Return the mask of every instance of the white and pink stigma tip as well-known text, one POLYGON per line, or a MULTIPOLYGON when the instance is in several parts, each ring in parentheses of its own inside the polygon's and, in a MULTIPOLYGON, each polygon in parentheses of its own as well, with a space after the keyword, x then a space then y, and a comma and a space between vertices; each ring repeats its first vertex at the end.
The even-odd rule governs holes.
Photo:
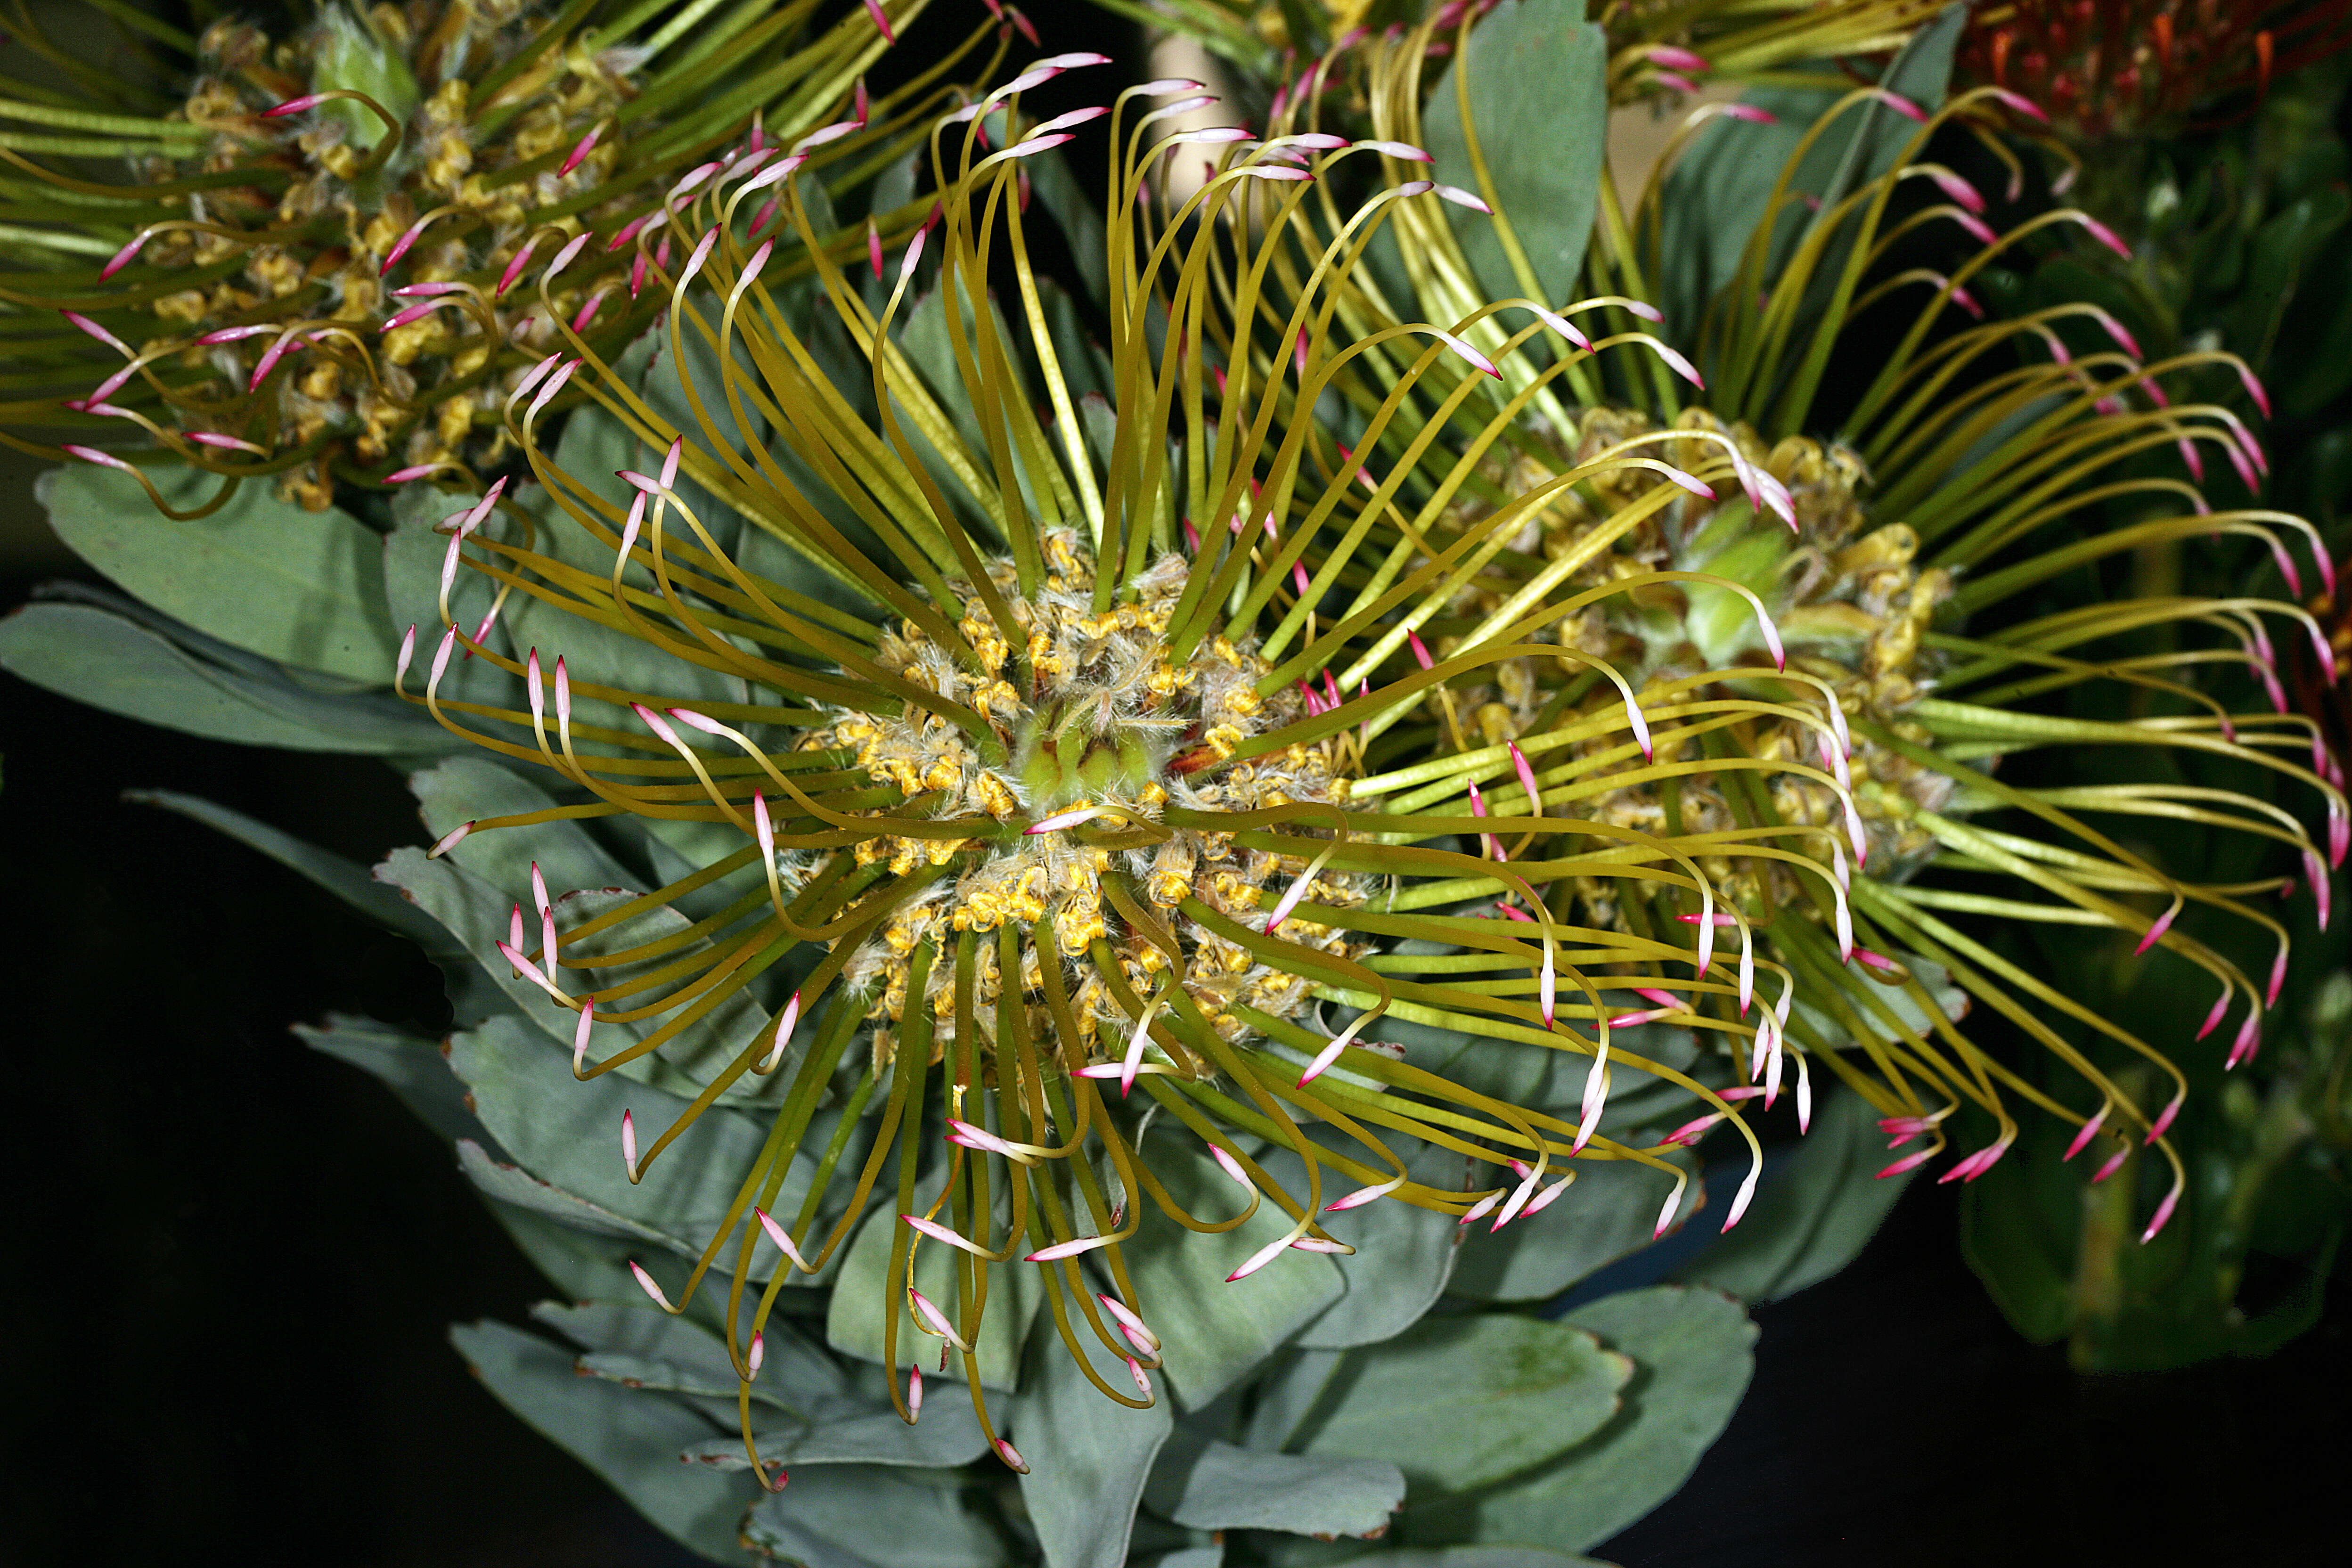
POLYGON ((634 1260, 630 1260, 627 1266, 639 1286, 656 1304, 665 1311, 672 1312, 676 1310, 658 1284, 642 1266, 634 1260))

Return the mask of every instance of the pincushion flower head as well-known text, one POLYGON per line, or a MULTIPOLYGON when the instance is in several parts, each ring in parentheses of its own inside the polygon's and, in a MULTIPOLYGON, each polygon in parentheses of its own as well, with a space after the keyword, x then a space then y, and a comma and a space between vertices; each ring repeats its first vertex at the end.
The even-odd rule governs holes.
MULTIPOLYGON (((175 102, 58 55, 89 100, 10 103, 5 112, 43 129, 10 135, 4 150, 26 199, 15 207, 0 296, 17 309, 61 312, 58 331, 16 351, 33 374, 0 422, 88 428, 66 451, 82 457, 138 427, 184 461, 230 479, 268 478, 318 510, 341 482, 378 483, 394 471, 497 469, 509 456, 497 410, 502 393, 567 330, 616 351, 649 321, 645 258, 628 243, 666 184, 756 121, 787 142, 829 117, 896 28, 879 0, 818 31, 803 6, 627 5, 610 0, 550 11, 511 0, 416 0, 357 8, 329 0, 281 36, 226 16, 192 40, 156 22, 144 28, 164 54, 156 74, 187 84, 175 102), (571 263, 546 289, 517 288, 530 264, 561 254, 571 263), (93 179, 66 160, 97 160, 93 179)), ((897 7, 900 24, 924 8, 913 0, 897 7)))
MULTIPOLYGON (((778 1103, 774 1133, 683 1291, 719 1268, 734 1356, 748 1387, 777 1290, 879 1237, 878 1292, 834 1306, 870 1330, 903 1415, 919 1415, 924 1374, 953 1366, 990 1433, 985 1315, 1043 1300, 1056 1333, 1108 1398, 1149 1404, 1161 1341, 1122 1250, 1146 1224, 1219 1234, 1267 1205, 1289 1223, 1230 1271, 1237 1291, 1299 1249, 1345 1255, 1344 1212, 1381 1198, 1498 1225, 1530 1219, 1595 1159, 1650 1167, 1669 1224, 1687 1179, 1657 1133, 1604 1134, 1613 1085, 1638 1075, 1718 1116, 1729 1103, 1622 1033, 1661 1015, 1748 1043, 1777 1040, 1788 982, 1734 924, 1644 933, 1571 919, 1571 889, 1589 881, 1722 910, 1689 845, 1652 826, 1588 822, 1540 856, 1486 852, 1475 801, 1401 814, 1382 798, 1421 763, 1450 688, 1534 651, 1546 615, 1429 668, 1407 619, 1517 524, 1501 518, 1425 562, 1382 544, 1396 487, 1368 483, 1301 407, 1373 396, 1373 442, 1446 364, 1502 373, 1450 325, 1407 321, 1349 341, 1326 318, 1379 226, 1436 196, 1425 180, 1379 181, 1323 248, 1279 335, 1259 320, 1265 270, 1334 172, 1383 156, 1333 136, 1201 132, 1151 143, 1152 121, 1199 105, 1193 83, 1156 82, 1040 124, 1023 118, 1022 93, 1097 56, 1052 57, 939 125, 922 167, 939 217, 900 253, 837 265, 773 153, 743 156, 678 198, 655 341, 618 361, 573 334, 508 398, 508 427, 542 488, 467 499, 449 518, 439 615, 403 652, 403 690, 456 731, 551 782, 559 804, 461 822, 439 846, 460 862, 572 823, 636 825, 671 845, 675 880, 644 893, 535 883, 499 951, 559 1012, 583 1078, 675 1062, 701 1081, 677 1124, 614 1129, 632 1178, 660 1160, 720 1096, 778 1103), (1118 154, 1100 274, 1108 353, 1067 330, 1074 304, 1030 265, 1025 191, 1053 189, 1050 150, 1102 117, 1118 154), (1481 1088, 1525 1073, 1572 1072, 1571 1115, 1481 1088), (1165 198, 1164 158, 1205 147, 1219 163, 1181 205, 1165 198), (594 400, 551 452, 538 422, 560 385, 594 400), (779 193, 783 228, 754 242, 740 219, 779 193), (1390 1040, 1401 1022, 1451 1041, 1453 1056, 1390 1040), (1406 1163, 1426 1147, 1452 1161, 1444 1178, 1406 1163), (792 257, 812 268, 800 286, 770 286, 792 257), (1479 914, 1507 894, 1519 919, 1479 914)), ((1643 711, 1604 659, 1591 672, 1622 699, 1575 721, 1579 743, 1622 759, 1651 744, 1643 711)), ((1571 468, 1572 481, 1651 459, 1634 453, 1571 468)), ((1459 459, 1475 472, 1506 421, 1459 459)))
MULTIPOLYGON (((1976 189, 1927 153, 1938 126, 2034 112, 2004 89, 1964 92, 1932 112, 1881 87, 1849 93, 1803 133, 1751 233, 1714 237, 1726 280, 1682 328, 1691 356, 1531 358, 1538 336, 1505 306, 1469 320, 1480 287, 1499 277, 1543 300, 1545 255, 1517 228, 1546 216, 1509 207, 1458 107, 1514 90, 1480 79, 1477 41, 1432 89, 1423 34, 1358 44, 1318 63, 1271 132, 1313 133, 1324 96, 1364 95, 1383 140, 1458 139, 1478 182, 1452 208, 1401 207, 1395 271, 1359 273, 1328 298, 1336 331, 1372 340, 1402 318, 1446 317, 1503 367, 1499 380, 1445 371, 1402 395, 1415 411, 1357 443, 1355 459, 1401 502, 1374 521, 1375 547, 1450 565, 1399 624, 1428 647, 1444 715, 1419 767, 1353 786, 1406 814, 1483 809, 1512 858, 1591 821, 1668 833, 1698 854, 1716 908, 1624 883, 1580 889, 1579 918, 1656 938, 1736 920, 1798 983, 1785 1049, 1823 1061, 1877 1106, 1908 1170, 1945 1150, 1954 1112, 1975 1106, 1994 1129, 1945 1178, 1981 1174, 2013 1142, 2018 1099, 2077 1122, 2076 1152, 2105 1133, 2110 1173, 2142 1142, 2158 1145, 2173 1174, 2146 1228, 2153 1235, 2181 1196, 2182 1167, 2163 1135, 2185 1096, 2187 1053, 2252 1054, 2284 973, 2287 935, 2268 900, 2294 878, 2200 886, 2134 845, 2179 821, 2284 847, 2326 913, 2327 870, 2348 838, 2340 770, 2310 721, 2286 711, 2272 635, 2316 640, 2320 628, 2299 606, 2233 595, 2119 595, 2053 609, 2042 590, 2167 541, 2229 531, 2268 549, 2290 581, 2333 573, 2308 522, 2270 510, 2210 511, 2197 485, 2209 458, 2254 476, 2265 454, 2227 407, 2171 399, 2166 384, 2228 356, 2197 353, 2144 364, 2121 325, 2088 304, 1979 322, 1969 279, 2035 231, 2107 233, 2079 211, 2050 211, 1996 235, 1976 189), (2141 954, 2160 945, 2210 976, 2211 1010, 2176 1041, 2139 1040, 1989 938, 1988 921, 2106 928, 2141 954), (1880 305, 1916 310, 1873 342, 1874 373, 1834 433, 1812 426, 1830 352, 1858 315, 1880 305), (1961 1028, 1973 999, 2079 1072, 2081 1096, 2055 1100, 1961 1028), (1638 751, 1597 742, 1586 727, 1620 700, 1589 673, 1599 658, 1637 692, 1650 729, 1638 751), (2273 938, 2273 967, 2251 975, 2178 919, 2191 907, 2273 938), (1445 419, 1511 423, 1474 466, 1420 433, 1445 419), (2114 760, 2095 785, 2044 779, 2030 753, 2095 748, 2114 760), (2202 673, 2251 673, 2280 711, 2232 712, 2202 689, 2202 673), (2162 1097, 2144 1104, 2124 1090, 2112 1060, 2145 1060, 2162 1097), (1895 260, 1938 234, 1961 241, 1943 269, 1895 260), (2057 329, 2073 321, 2103 328, 2113 349, 2074 355, 2057 329), (1487 658, 1505 635, 1533 646, 1487 658)), ((1578 287, 1601 303, 1591 325, 1643 336, 1660 313, 1642 301, 1678 261, 1660 249, 1659 189, 1626 216, 1601 183, 1598 236, 1578 287)), ((1694 114, 1695 157, 1748 157, 1737 142, 1771 117, 1744 103, 1694 114)), ((1747 1067, 1773 1099, 1778 1055, 1763 1050, 1747 1067)))

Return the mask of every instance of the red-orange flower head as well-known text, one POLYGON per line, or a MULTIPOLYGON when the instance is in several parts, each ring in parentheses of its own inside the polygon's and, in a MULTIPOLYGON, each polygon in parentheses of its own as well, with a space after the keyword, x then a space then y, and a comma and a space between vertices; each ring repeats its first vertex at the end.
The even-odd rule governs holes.
POLYGON ((2273 0, 2020 0, 1978 9, 1961 43, 1958 65, 1966 77, 2022 92, 2047 109, 2059 127, 2076 141, 2092 141, 2179 119, 2234 92, 2264 93, 2273 79, 2352 44, 2352 0, 2311 0, 2284 6, 2273 0))

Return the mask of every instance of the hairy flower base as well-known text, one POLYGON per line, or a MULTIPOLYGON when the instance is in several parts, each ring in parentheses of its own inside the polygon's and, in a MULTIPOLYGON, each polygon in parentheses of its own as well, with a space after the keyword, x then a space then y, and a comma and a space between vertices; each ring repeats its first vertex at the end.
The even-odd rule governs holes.
MULTIPOLYGON (((1186 562, 1169 555, 1135 582, 1132 597, 1098 615, 1092 610, 1093 558, 1076 534, 1062 530, 1041 540, 1048 574, 1038 593, 1020 595, 1015 561, 993 560, 988 573, 1024 636, 1025 693, 1008 643, 978 610, 961 626, 968 651, 962 659, 908 622, 884 635, 877 654, 882 668, 988 718, 1005 762, 993 766, 963 732, 928 710, 849 715, 803 739, 803 749, 849 748, 869 776, 956 819, 1028 817, 1030 826, 966 839, 874 837, 855 847, 856 858, 903 876, 928 863, 946 875, 901 910, 845 970, 848 984, 877 994, 872 1016, 899 1021, 908 1003, 912 954, 927 942, 1048 921, 1054 953, 1024 950, 1017 991, 1040 1033, 1050 1033, 1039 976, 1042 963, 1078 958, 1106 941, 1136 994, 1173 982, 1228 1040, 1249 1035, 1234 1005, 1288 1020, 1308 1005, 1308 977, 1271 964, 1181 910, 1192 898, 1235 923, 1276 900, 1342 908, 1362 903, 1370 879, 1339 872, 1315 877, 1307 856, 1236 847, 1233 834, 1164 822, 1170 804, 1189 814, 1250 813, 1341 798, 1331 740, 1298 743, 1234 764, 1234 748, 1296 721, 1306 710, 1293 692, 1257 696, 1267 663, 1222 636, 1202 642, 1181 665, 1169 658, 1167 628, 1189 574, 1186 562), (1127 830, 1082 843, 1072 830, 1089 821, 1127 830)), ((1134 1025, 1100 974, 1087 973, 1070 998, 1080 1036, 1059 1046, 1071 1068, 1129 1051, 1134 1025)), ((1301 916, 1279 921, 1287 940, 1346 958, 1370 947, 1301 916)), ((954 976, 938 968, 924 1000, 943 1050, 960 1028, 954 976)), ((993 946, 982 947, 973 984, 982 1028, 1002 988, 993 946)), ((1185 1051, 1177 1065, 1194 1077, 1209 1069, 1185 1051)))

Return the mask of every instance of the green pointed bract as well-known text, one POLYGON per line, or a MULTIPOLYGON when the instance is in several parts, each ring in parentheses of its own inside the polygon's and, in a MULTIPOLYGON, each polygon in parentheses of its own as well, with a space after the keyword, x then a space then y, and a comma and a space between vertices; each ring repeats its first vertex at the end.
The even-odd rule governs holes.
MULTIPOLYGON (((2207 457, 2254 472, 2264 455, 2229 409, 2166 397, 2166 382, 2228 356, 2200 353, 2142 364, 2123 331, 2090 305, 1970 325, 1969 279, 2033 233, 2068 228, 2111 240, 2080 212, 2047 212, 1998 236, 1976 220, 1958 174, 1922 160, 1939 127, 1972 127, 1993 144, 2014 98, 1980 89, 1936 106, 1949 44, 1943 27, 1890 68, 1926 105, 1856 89, 1804 131, 1751 236, 1700 321, 1661 325, 1640 301, 1674 259, 1658 253, 1656 210, 1673 158, 1630 216, 1608 189, 1580 301, 1478 300, 1454 225, 1403 205, 1393 267, 1364 269, 1321 297, 1334 336, 1375 344, 1401 370, 1398 322, 1450 317, 1500 374, 1446 364, 1403 389, 1349 457, 1383 503, 1347 560, 1384 559, 1396 575, 1456 562, 1402 619, 1431 651, 1444 719, 1353 789, 1391 801, 1402 846, 1469 810, 1519 859, 1603 824, 1666 833, 1702 867, 1714 909, 1637 882, 1585 888, 1580 917, 1651 938, 1727 910, 1796 987, 1787 1041, 1870 1096, 1911 1168, 1945 1148, 1947 1118, 1966 1104, 1991 1113, 1997 1136, 1951 1168, 1972 1178, 2009 1149, 2019 1098, 2126 1143, 2154 1142, 2175 1174, 2147 1228, 2160 1228, 2182 1191, 2179 1160, 2161 1135, 2187 1089, 2178 1054, 2252 1050, 2280 971, 2252 975, 2174 920, 2192 904, 2267 932, 2284 965, 2285 929, 2263 902, 2285 882, 2188 883, 2130 845, 2144 826, 2185 821, 2294 849, 2324 898, 2326 857, 2298 817, 2262 795, 2180 781, 2179 763, 2203 759, 2254 769, 2341 826, 2340 775, 2312 721, 2283 710, 2273 638, 2317 639, 2321 630, 2298 605, 2239 596, 2131 596, 2044 612, 2032 592, 2063 574, 2207 532, 2245 536, 2288 563, 2317 552, 2310 524, 2275 510, 2210 511, 2195 481, 2207 457), (2106 928, 2144 952, 2159 945, 2210 974, 2220 1001, 2196 1039, 2144 1042, 1975 934, 1976 918, 2106 928), (1839 432, 1810 428, 1830 349, 1862 310, 1907 300, 1920 310, 1873 352, 1875 370, 1839 432), (1971 1001, 1990 1006, 2083 1075, 2087 1103, 2061 1103, 2014 1073, 1958 1026, 1971 1001), (2000 762, 2042 747, 2108 751, 2111 782, 2081 788, 2006 782, 2000 762), (1897 237, 1940 222, 1981 239, 1948 274, 1886 265, 1897 237), (2131 1096, 2069 1037, 2079 1030, 2153 1065, 2161 1097, 2131 1096), (2256 676, 2282 712, 2230 712, 2198 678, 2218 665, 2256 676), (2053 328, 2073 317, 2109 327, 2114 351, 2071 357, 2053 328), (1651 744, 1611 741, 1632 691, 1650 719, 1651 744), (2117 721, 2079 719, 2069 705, 2105 690, 2117 721), (1950 201, 1896 208, 1905 181, 1933 185, 1950 201), (1960 995, 1938 1000, 1925 964, 1949 971, 1960 995), (1561 347, 1580 321, 1601 358, 1561 347)), ((1424 131, 1423 35, 1368 43, 1287 100, 1269 135, 1318 130, 1326 107, 1361 103, 1383 143, 1417 146, 1424 131)), ((1341 214, 1326 204, 1271 272, 1295 291, 1341 214)), ((1719 143, 1763 129, 1715 109, 1691 118, 1719 143)), ((1483 173, 1478 195, 1507 225, 1511 192, 1483 173)), ((1771 1099, 1777 1052, 1750 1062, 1771 1099)), ((1281 666, 1290 627, 1267 644, 1281 666)))

